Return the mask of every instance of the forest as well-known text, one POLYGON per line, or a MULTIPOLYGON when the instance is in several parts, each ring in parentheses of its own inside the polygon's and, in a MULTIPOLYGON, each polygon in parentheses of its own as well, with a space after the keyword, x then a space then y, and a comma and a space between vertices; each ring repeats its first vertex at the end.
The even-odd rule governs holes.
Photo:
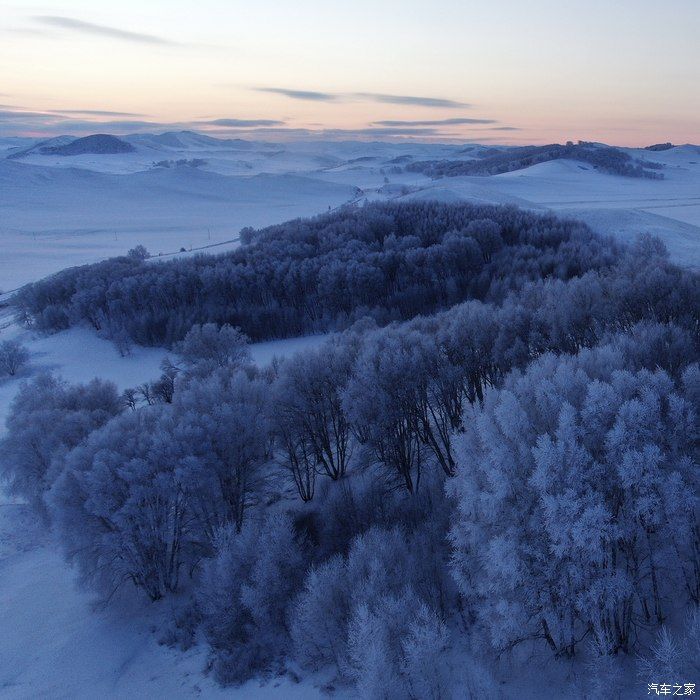
POLYGON ((21 289, 15 300, 25 319, 38 329, 51 331, 86 322, 110 338, 126 338, 143 345, 169 345, 183 338, 194 323, 228 324, 242 329, 253 341, 346 329, 359 319, 372 318, 380 325, 430 313, 469 299, 499 302, 529 281, 552 277, 563 280, 612 265, 618 248, 612 240, 599 239, 581 224, 511 208, 432 204, 388 204, 349 209, 308 220, 297 220, 258 231, 242 230, 242 247, 219 256, 205 255, 166 262, 148 260, 146 249, 132 251, 132 255, 87 266, 72 268, 21 289))
POLYGON ((420 172, 432 178, 452 177, 469 175, 482 176, 491 176, 523 169, 536 164, 561 159, 568 159, 583 162, 605 173, 627 177, 654 179, 663 179, 662 165, 651 161, 634 159, 628 154, 618 148, 583 142, 575 144, 570 142, 565 145, 553 144, 542 146, 525 146, 488 150, 475 160, 443 160, 419 161, 406 165, 408 172, 420 172))
POLYGON ((523 672, 534 657, 554 664, 581 663, 587 696, 613 697, 630 666, 646 682, 697 678, 700 670, 700 431, 700 281, 696 273, 672 265, 660 241, 645 236, 630 245, 596 235, 582 223, 506 208, 428 203, 352 206, 320 217, 242 233, 242 247, 230 253, 164 262, 149 259, 144 249, 95 265, 71 269, 21 289, 14 302, 22 322, 45 333, 87 324, 128 352, 129 343, 164 345, 173 351, 157 380, 121 393, 106 380, 72 385, 49 373, 25 381, 11 408, 2 449, 4 474, 12 492, 26 499, 58 538, 83 583, 105 600, 127 585, 150 599, 178 601, 165 642, 182 648, 207 643, 213 672, 224 686, 278 673, 292 664, 303 673, 332 668, 338 683, 367 698, 499 697, 498 664, 523 672), (328 332, 324 344, 261 367, 251 361, 249 341, 328 332))

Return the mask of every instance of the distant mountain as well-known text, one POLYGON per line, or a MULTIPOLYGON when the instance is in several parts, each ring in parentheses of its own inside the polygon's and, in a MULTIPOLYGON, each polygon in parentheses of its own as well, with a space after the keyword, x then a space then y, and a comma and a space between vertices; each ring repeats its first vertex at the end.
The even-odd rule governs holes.
POLYGON ((27 145, 18 149, 11 149, 11 152, 7 155, 7 159, 19 159, 27 155, 40 152, 40 149, 46 147, 63 146, 75 140, 75 137, 64 135, 38 141, 34 141, 27 145))
POLYGON ((224 139, 216 138, 197 132, 183 130, 178 132, 167 132, 159 134, 144 133, 140 134, 134 134, 124 137, 126 141, 137 146, 144 146, 159 149, 165 148, 169 149, 182 150, 208 148, 232 148, 242 150, 248 150, 253 147, 253 143, 240 139, 224 139))
POLYGON ((32 154, 70 156, 86 154, 116 154, 133 152, 137 150, 129 143, 112 135, 104 134, 96 134, 85 137, 79 138, 71 136, 61 136, 36 142, 29 147, 21 150, 14 150, 6 156, 11 160, 16 160, 32 154))
POLYGON ((130 144, 114 136, 106 134, 96 134, 85 137, 76 139, 64 145, 48 146, 39 146, 39 152, 46 155, 53 155, 70 156, 86 154, 116 154, 134 152, 135 148, 130 144))

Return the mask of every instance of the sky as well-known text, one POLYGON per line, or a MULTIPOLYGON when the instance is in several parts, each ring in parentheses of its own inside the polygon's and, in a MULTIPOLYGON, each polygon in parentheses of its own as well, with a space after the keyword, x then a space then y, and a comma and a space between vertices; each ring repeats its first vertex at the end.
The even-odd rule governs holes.
POLYGON ((582 139, 633 147, 663 141, 700 143, 700 0, 371 0, 336 2, 325 0, 117 0, 51 0, 41 3, 0 1, 0 136, 44 136, 106 132, 118 134, 190 128, 215 135, 266 138, 400 139, 518 143, 548 143, 582 139))

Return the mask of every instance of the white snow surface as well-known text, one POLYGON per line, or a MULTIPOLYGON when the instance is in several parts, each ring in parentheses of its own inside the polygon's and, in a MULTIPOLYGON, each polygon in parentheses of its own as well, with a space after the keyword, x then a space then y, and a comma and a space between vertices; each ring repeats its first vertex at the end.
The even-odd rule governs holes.
POLYGON ((20 504, 7 503, 0 506, 0 698, 57 699, 216 698, 222 697, 261 700, 268 698, 308 699, 324 697, 310 679, 298 684, 288 677, 273 678, 265 682, 251 681, 238 688, 221 688, 206 672, 206 646, 199 644, 185 651, 159 644, 159 634, 168 615, 168 602, 150 604, 138 597, 127 594, 114 597, 107 605, 93 601, 90 594, 77 587, 71 570, 65 563, 60 552, 32 519, 27 507, 20 504))

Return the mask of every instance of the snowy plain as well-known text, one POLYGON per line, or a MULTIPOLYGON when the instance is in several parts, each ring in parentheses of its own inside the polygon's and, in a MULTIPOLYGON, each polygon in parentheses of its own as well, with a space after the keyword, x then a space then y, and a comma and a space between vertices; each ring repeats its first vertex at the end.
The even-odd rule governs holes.
MULTIPOLYGON (((46 156, 35 153, 9 160, 2 158, 11 152, 0 143, 0 290, 8 291, 64 268, 124 253, 140 243, 157 256, 187 255, 199 248, 216 252, 235 246, 241 227, 267 225, 318 213, 355 201, 413 198, 514 204, 536 210, 550 210, 587 221, 595 230, 628 239, 640 232, 659 234, 676 262, 700 269, 700 148, 686 145, 661 152, 629 150, 631 156, 663 163, 665 180, 645 180, 606 175, 574 161, 556 161, 493 177, 463 177, 435 180, 391 167, 398 161, 462 157, 456 145, 400 143, 320 143, 272 144, 248 142, 218 142, 189 133, 130 137, 136 151, 119 155, 46 156), (153 167, 159 160, 200 159, 206 162, 198 167, 153 167)), ((76 587, 72 571, 23 505, 0 494, 0 698, 150 697, 321 697, 324 679, 311 679, 299 684, 287 677, 223 692, 205 672, 206 660, 202 646, 183 652, 158 644, 158 630, 168 610, 126 597, 98 607, 89 594, 76 587)), ((166 349, 136 347, 128 357, 121 357, 112 344, 85 329, 73 329, 45 337, 15 326, 7 311, 0 308, 0 341, 17 336, 32 353, 26 376, 51 369, 73 383, 99 376, 124 389, 157 377, 166 349)), ((320 342, 321 336, 255 344, 250 351, 260 365, 320 342)), ((11 401, 24 377, 0 380, 0 434, 11 401)))

